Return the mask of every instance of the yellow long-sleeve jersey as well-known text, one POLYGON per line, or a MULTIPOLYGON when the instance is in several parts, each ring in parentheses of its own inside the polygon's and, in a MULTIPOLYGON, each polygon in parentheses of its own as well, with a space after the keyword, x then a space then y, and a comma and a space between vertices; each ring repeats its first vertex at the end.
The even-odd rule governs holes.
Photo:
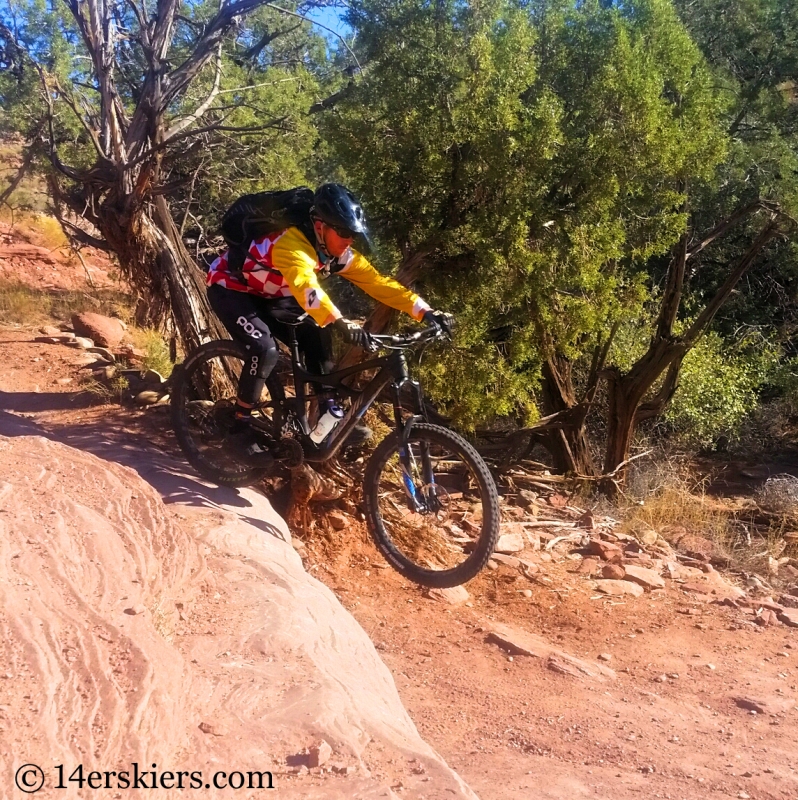
POLYGON ((226 288, 270 298, 293 296, 304 310, 321 326, 326 326, 343 316, 320 285, 319 278, 331 274, 341 275, 379 302, 410 315, 419 321, 430 307, 423 299, 394 280, 378 272, 363 255, 349 248, 343 255, 326 265, 322 264, 314 247, 298 228, 292 227, 252 241, 241 274, 229 272, 227 251, 212 263, 207 279, 208 285, 218 284, 226 288))

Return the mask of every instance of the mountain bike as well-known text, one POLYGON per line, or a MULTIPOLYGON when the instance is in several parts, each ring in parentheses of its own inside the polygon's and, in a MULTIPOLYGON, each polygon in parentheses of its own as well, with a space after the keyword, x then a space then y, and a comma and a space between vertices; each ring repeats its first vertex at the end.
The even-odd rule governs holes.
MULTIPOLYGON (((494 550, 499 532, 500 513, 496 485, 483 459, 461 435, 427 420, 421 385, 409 376, 406 351, 444 337, 435 326, 405 335, 371 335, 372 351, 386 351, 361 363, 324 375, 322 391, 319 376, 305 370, 293 326, 289 343, 290 360, 283 359, 270 375, 252 417, 253 436, 274 455, 277 464, 295 468, 304 462, 319 463, 333 458, 343 447, 349 434, 385 390, 391 390, 394 429, 375 449, 366 465, 363 484, 364 512, 370 534, 385 559, 404 577, 421 585, 440 588, 453 587, 472 579, 485 565, 494 550), (347 407, 341 422, 317 445, 310 437, 309 410, 320 393, 333 391, 347 407), (405 411, 401 392, 410 388, 412 412, 405 411), (351 378, 369 372, 361 388, 350 388, 351 378)), ((172 419, 176 436, 189 462, 203 476, 220 485, 237 486, 249 485, 267 476, 271 469, 248 467, 224 442, 233 424, 236 390, 246 356, 244 346, 229 339, 202 344, 176 371, 171 391, 172 419)))

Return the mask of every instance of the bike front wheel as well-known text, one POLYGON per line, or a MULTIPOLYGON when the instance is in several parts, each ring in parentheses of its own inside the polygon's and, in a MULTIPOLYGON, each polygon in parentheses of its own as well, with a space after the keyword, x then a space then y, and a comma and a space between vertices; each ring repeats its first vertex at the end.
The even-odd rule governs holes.
POLYGON ((364 479, 364 502, 369 530, 378 548, 389 563, 407 579, 427 587, 446 588, 462 584, 476 576, 483 568, 494 550, 499 534, 500 512, 496 485, 484 461, 469 443, 459 435, 443 427, 425 423, 415 423, 405 443, 399 434, 392 434, 380 443, 368 463, 364 479))
MULTIPOLYGON (((188 461, 204 477, 220 485, 235 487, 250 485, 267 476, 268 470, 252 467, 242 462, 241 456, 230 447, 228 439, 235 422, 236 392, 240 375, 246 359, 246 352, 243 346, 231 340, 222 340, 202 344, 175 372, 171 394, 172 422, 176 437, 188 461)), ((253 412, 253 434, 266 446, 279 442, 282 422, 281 401, 284 395, 282 387, 273 372, 268 378, 257 407, 253 412)))

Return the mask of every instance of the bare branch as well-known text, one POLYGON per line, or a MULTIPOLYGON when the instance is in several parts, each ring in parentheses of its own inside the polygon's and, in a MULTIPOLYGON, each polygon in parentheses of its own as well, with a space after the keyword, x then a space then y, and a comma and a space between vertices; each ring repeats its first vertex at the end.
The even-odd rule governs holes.
POLYGON ((339 39, 344 45, 352 57, 359 71, 362 68, 354 52, 346 41, 344 37, 332 29, 308 17, 301 14, 278 6, 268 1, 264 5, 280 12, 306 21, 331 33, 339 39))
POLYGON ((744 219, 757 211, 762 209, 775 210, 777 207, 772 203, 760 199, 745 207, 736 211, 706 234, 700 242, 687 248, 686 255, 688 259, 693 257, 704 249, 716 239, 721 236, 744 219))
POLYGON ((36 145, 41 142, 41 130, 44 123, 42 122, 37 129, 31 141, 27 146, 23 159, 16 173, 7 186, 0 195, 0 204, 4 204, 16 189, 28 171, 33 160, 34 155, 36 151, 36 145))
POLYGON ((330 108, 350 95, 354 88, 354 81, 350 81, 345 87, 322 100, 311 105, 309 110, 309 114, 314 114, 330 108))
POLYGON ((684 342, 691 346, 706 328, 727 299, 739 281, 748 269, 759 252, 773 239, 780 235, 778 215, 772 211, 768 222, 743 256, 737 266, 729 275, 724 283, 694 322, 683 338, 684 342))
POLYGON ((266 32, 257 43, 245 51, 241 59, 243 61, 254 61, 266 47, 273 41, 283 35, 289 34, 301 27, 301 22, 294 26, 284 30, 279 30, 271 32, 266 32))
POLYGON ((164 140, 168 141, 172 139, 179 133, 184 130, 202 117, 208 110, 219 92, 222 69, 222 43, 220 42, 217 49, 216 67, 213 85, 209 94, 205 101, 199 105, 193 113, 174 123, 164 134, 164 140))
POLYGON ((65 91, 56 81, 56 87, 60 95, 65 101, 91 140, 98 155, 102 158, 106 158, 106 153, 104 152, 99 139, 99 132, 90 123, 78 108, 70 92, 65 91))

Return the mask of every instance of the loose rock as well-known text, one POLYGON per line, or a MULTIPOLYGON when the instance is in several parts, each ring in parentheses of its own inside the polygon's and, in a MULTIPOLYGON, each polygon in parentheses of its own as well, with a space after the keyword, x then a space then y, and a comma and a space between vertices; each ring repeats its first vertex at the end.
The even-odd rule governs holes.
POLYGON ((755 621, 758 625, 765 627, 774 625, 778 623, 778 618, 777 613, 764 607, 756 616, 755 621))
POLYGON ((470 597, 468 591, 462 586, 457 586, 448 588, 433 588, 428 591, 428 596, 433 599, 453 605, 457 605, 466 602, 470 597))
POLYGON ((219 737, 226 735, 227 731, 225 728, 218 723, 214 723, 203 721, 198 726, 203 733, 219 737))
POLYGON ((499 538, 495 548, 495 553, 510 554, 522 551, 524 548, 524 540, 522 534, 502 534, 499 538))
POLYGON ((622 551, 620 547, 611 543, 596 539, 591 539, 588 550, 591 555, 595 555, 606 561, 622 558, 622 551))
POLYGON ((600 562, 594 558, 585 558, 580 565, 577 571, 578 573, 583 574, 591 575, 599 571, 600 567, 600 562))
POLYGON ((615 580, 610 579, 597 581, 596 586, 598 591, 608 595, 618 596, 627 595, 640 596, 645 593, 642 586, 627 580, 615 580))
POLYGON ((113 353, 107 348, 99 346, 95 346, 87 348, 87 352, 96 354, 100 356, 108 362, 111 363, 115 363, 116 359, 113 353))
POLYGON ((495 561, 506 566, 514 568, 518 568, 521 563, 521 559, 516 557, 502 554, 498 553, 494 553, 492 557, 495 561))
POLYGON ((310 748, 308 756, 308 766, 311 768, 319 767, 328 761, 332 754, 332 747, 324 740, 322 740, 319 745, 310 748))
POLYGON ((624 567, 626 572, 625 579, 636 583, 648 590, 664 588, 665 584, 663 579, 653 570, 638 566, 628 565, 624 567))
POLYGON ((607 678, 616 679, 616 673, 604 665, 591 663, 574 657, 553 647, 550 643, 538 636, 510 626, 495 622, 486 640, 497 644, 512 655, 530 656, 547 660, 547 667, 552 670, 584 679, 589 678, 600 680, 607 678))
POLYGON ((69 346, 85 350, 89 350, 89 349, 94 347, 94 341, 91 339, 83 337, 76 337, 64 343, 69 346))
POLYGON ((606 564, 601 571, 602 577, 606 579, 617 580, 622 580, 626 576, 626 572, 623 566, 615 564, 606 564))
POLYGON ((327 514, 327 518, 334 530, 344 530, 351 524, 352 520, 347 515, 340 511, 332 510, 327 514))

